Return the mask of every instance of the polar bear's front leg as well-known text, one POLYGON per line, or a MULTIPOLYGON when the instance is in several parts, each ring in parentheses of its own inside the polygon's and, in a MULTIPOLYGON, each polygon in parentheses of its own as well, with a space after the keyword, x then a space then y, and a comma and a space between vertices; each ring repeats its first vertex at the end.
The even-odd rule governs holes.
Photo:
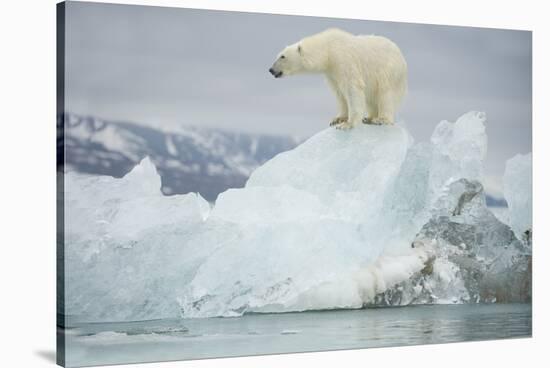
POLYGON ((350 87, 346 94, 348 113, 348 120, 345 122, 337 126, 338 129, 343 129, 345 130, 350 129, 362 123, 363 118, 366 113, 366 108, 365 97, 363 92, 361 88, 350 87))
POLYGON ((334 86, 333 89, 337 98, 339 113, 335 118, 331 121, 330 126, 338 125, 347 121, 348 119, 348 107, 346 99, 344 97, 340 91, 334 86))

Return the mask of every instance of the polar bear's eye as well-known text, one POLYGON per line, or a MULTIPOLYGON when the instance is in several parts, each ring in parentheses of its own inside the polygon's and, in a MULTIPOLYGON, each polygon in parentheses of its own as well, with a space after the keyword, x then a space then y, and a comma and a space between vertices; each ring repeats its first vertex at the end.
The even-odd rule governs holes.
POLYGON ((285 59, 285 56, 283 55, 280 56, 281 59, 285 59))

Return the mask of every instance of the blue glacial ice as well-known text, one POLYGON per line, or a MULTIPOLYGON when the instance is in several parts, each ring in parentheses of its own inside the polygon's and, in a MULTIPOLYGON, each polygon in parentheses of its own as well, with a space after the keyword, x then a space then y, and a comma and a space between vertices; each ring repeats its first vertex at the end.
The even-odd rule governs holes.
POLYGON ((530 153, 525 155, 517 155, 510 159, 506 163, 503 184, 504 194, 509 207, 509 215, 510 225, 519 238, 526 237, 532 228, 532 155, 530 153))
POLYGON ((500 292, 513 283, 519 291, 530 274, 530 244, 520 240, 485 207, 483 189, 480 184, 487 147, 483 113, 471 112, 462 116, 454 123, 443 121, 436 128, 429 142, 416 143, 404 127, 364 125, 350 131, 323 130, 292 150, 278 155, 253 172, 244 188, 232 189, 220 194, 213 208, 201 197, 193 193, 167 197, 160 192, 160 178, 149 160, 145 159, 123 178, 95 177, 71 173, 66 175, 65 313, 89 321, 120 321, 181 316, 186 317, 238 316, 248 312, 278 312, 362 307, 366 305, 399 305, 419 303, 452 303, 508 301, 531 296, 500 292), (505 275, 517 269, 522 276, 505 275))

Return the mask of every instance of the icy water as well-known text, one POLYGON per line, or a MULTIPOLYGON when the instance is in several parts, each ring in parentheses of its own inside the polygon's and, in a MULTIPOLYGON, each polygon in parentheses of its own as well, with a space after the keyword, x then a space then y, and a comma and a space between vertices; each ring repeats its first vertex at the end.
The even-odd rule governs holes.
POLYGON ((494 304, 490 305, 450 305, 418 306, 277 314, 248 315, 234 318, 176 319, 123 323, 73 324, 74 327, 58 331, 66 336, 66 366, 80 366, 237 356, 250 355, 411 345, 530 337, 532 329, 531 304, 494 304))

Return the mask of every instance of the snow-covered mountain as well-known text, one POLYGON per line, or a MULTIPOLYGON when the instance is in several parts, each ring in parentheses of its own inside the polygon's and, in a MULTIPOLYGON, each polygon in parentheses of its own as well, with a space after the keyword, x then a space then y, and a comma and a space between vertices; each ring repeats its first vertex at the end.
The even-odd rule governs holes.
POLYGON ((58 118, 58 158, 63 156, 63 130, 59 128, 64 127, 65 170, 121 177, 128 172, 147 155, 152 159, 162 179, 162 191, 166 194, 178 194, 192 192, 198 192, 209 201, 215 200, 218 194, 229 188, 242 187, 253 170, 279 153, 293 148, 302 140, 291 136, 277 136, 231 132, 212 128, 183 127, 176 132, 167 132, 128 122, 103 121, 94 117, 71 114, 65 114, 64 119, 58 118))

